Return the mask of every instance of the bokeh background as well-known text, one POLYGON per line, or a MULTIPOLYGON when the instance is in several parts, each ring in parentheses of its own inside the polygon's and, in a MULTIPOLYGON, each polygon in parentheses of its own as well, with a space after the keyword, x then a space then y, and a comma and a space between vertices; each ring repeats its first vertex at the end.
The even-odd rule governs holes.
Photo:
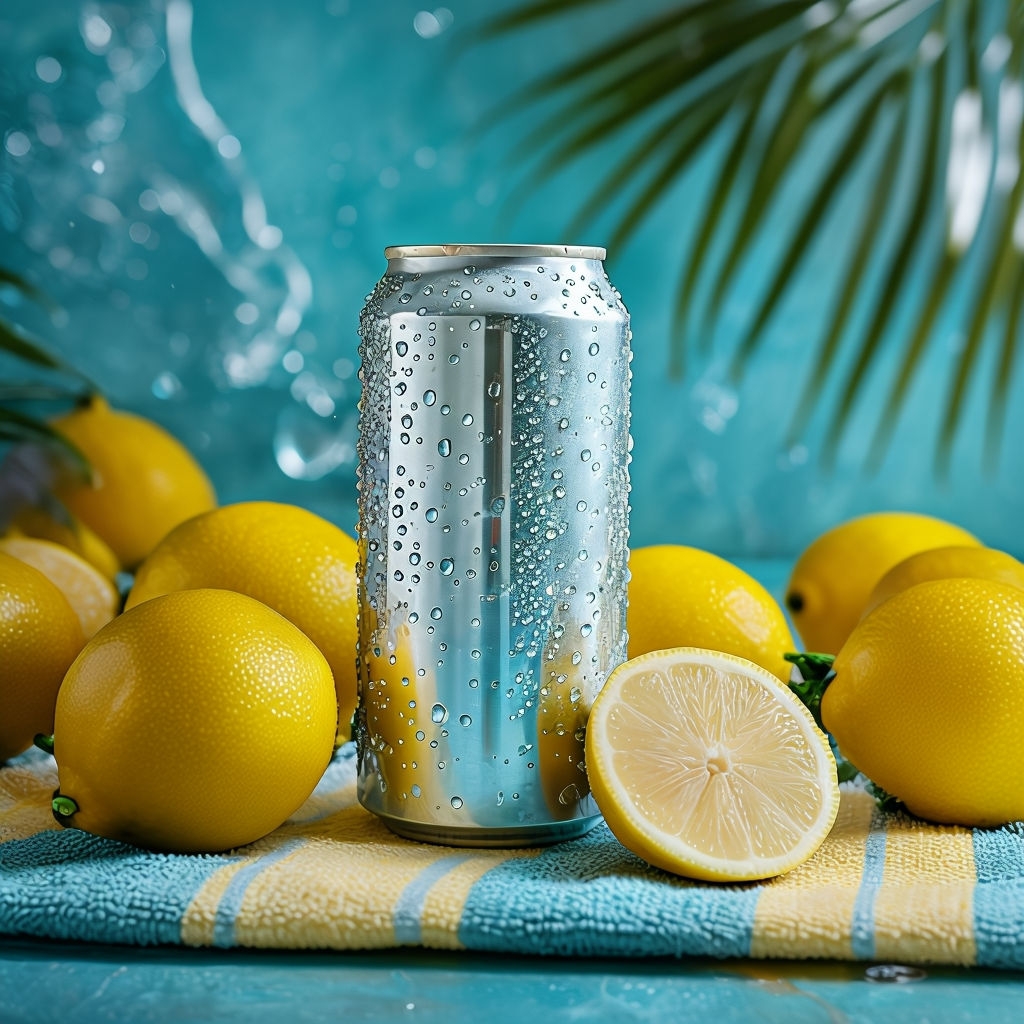
MULTIPOLYGON (((182 438, 211 474, 223 502, 265 497, 305 505, 354 531, 358 309, 384 268, 384 245, 465 241, 606 243, 615 210, 609 209, 576 238, 563 235, 583 192, 621 153, 623 138, 609 138, 571 168, 542 179, 522 140, 556 100, 515 101, 522 85, 660 9, 657 0, 610 0, 581 16, 482 39, 473 33, 487 18, 523 6, 509 0, 424 7, 422 0, 228 0, 193 4, 185 0, 5 0, 0 8, 0 265, 23 275, 55 300, 56 310, 29 304, 12 289, 0 289, 2 312, 76 364, 119 405, 154 418, 182 438)), ((679 377, 670 374, 672 289, 720 157, 713 139, 706 155, 676 179, 652 214, 606 264, 633 316, 632 543, 693 543, 729 556, 791 557, 821 530, 846 517, 875 509, 906 508, 955 519, 996 546, 1024 555, 1017 528, 1024 508, 1024 390, 1019 372, 1010 382, 1004 444, 994 465, 983 466, 984 415, 995 357, 983 359, 943 478, 936 475, 932 456, 953 361, 965 342, 953 298, 900 416, 893 440, 878 471, 864 471, 864 455, 896 350, 869 373, 832 467, 821 461, 823 423, 836 396, 826 391, 801 438, 786 439, 789 416, 811 368, 818 325, 843 269, 832 255, 863 209, 866 194, 853 183, 816 241, 740 381, 728 375, 730 343, 747 321, 788 214, 785 201, 772 211, 761 244, 744 263, 704 344, 679 377)))

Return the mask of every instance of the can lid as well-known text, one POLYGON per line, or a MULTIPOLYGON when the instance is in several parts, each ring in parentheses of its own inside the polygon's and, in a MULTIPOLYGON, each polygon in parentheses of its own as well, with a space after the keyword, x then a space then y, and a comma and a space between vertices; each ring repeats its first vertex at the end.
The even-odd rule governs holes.
POLYGON ((386 247, 384 253, 386 259, 433 257, 496 256, 525 257, 563 257, 598 260, 605 260, 606 248, 593 246, 546 244, 493 244, 461 243, 438 245, 403 245, 386 247))

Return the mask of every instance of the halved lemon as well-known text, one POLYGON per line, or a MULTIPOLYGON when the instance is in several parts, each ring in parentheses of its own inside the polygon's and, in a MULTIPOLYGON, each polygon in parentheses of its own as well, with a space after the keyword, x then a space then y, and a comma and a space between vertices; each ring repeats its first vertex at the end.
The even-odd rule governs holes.
POLYGON ((687 877, 716 881, 744 881, 780 875, 809 859, 830 832, 840 805, 835 761, 826 738, 802 703, 767 670, 736 656, 693 648, 678 648, 648 654, 620 665, 609 677, 593 705, 586 728, 586 765, 594 796, 610 828, 622 844, 654 866, 687 877))

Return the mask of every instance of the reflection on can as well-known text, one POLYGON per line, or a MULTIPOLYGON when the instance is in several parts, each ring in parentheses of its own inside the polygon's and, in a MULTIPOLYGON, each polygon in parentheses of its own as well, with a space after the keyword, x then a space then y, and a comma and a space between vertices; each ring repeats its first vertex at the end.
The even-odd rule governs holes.
POLYGON ((624 659, 628 522, 629 329, 627 312, 604 270, 602 249, 559 246, 424 246, 387 249, 388 269, 362 310, 359 466, 360 618, 360 699, 357 721, 360 801, 396 831, 409 837, 458 845, 525 845, 581 835, 600 819, 587 784, 583 738, 588 709, 609 672, 624 659))

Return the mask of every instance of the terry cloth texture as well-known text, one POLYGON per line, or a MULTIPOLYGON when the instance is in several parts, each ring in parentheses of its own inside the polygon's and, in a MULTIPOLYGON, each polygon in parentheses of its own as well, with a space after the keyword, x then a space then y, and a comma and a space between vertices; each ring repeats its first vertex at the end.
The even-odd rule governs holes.
POLYGON ((866 792, 845 788, 836 826, 816 856, 793 872, 768 882, 726 885, 686 881, 649 866, 622 847, 603 823, 583 838, 538 850, 466 850, 419 843, 394 836, 356 801, 354 748, 349 744, 341 750, 314 795, 294 818, 262 841, 225 855, 158 855, 56 826, 49 811, 57 774, 52 759, 34 752, 0 769, 0 933, 94 942, 232 947, 364 949, 405 946, 571 955, 823 958, 1024 968, 1024 824, 986 831, 932 826, 899 815, 880 813, 866 792))

